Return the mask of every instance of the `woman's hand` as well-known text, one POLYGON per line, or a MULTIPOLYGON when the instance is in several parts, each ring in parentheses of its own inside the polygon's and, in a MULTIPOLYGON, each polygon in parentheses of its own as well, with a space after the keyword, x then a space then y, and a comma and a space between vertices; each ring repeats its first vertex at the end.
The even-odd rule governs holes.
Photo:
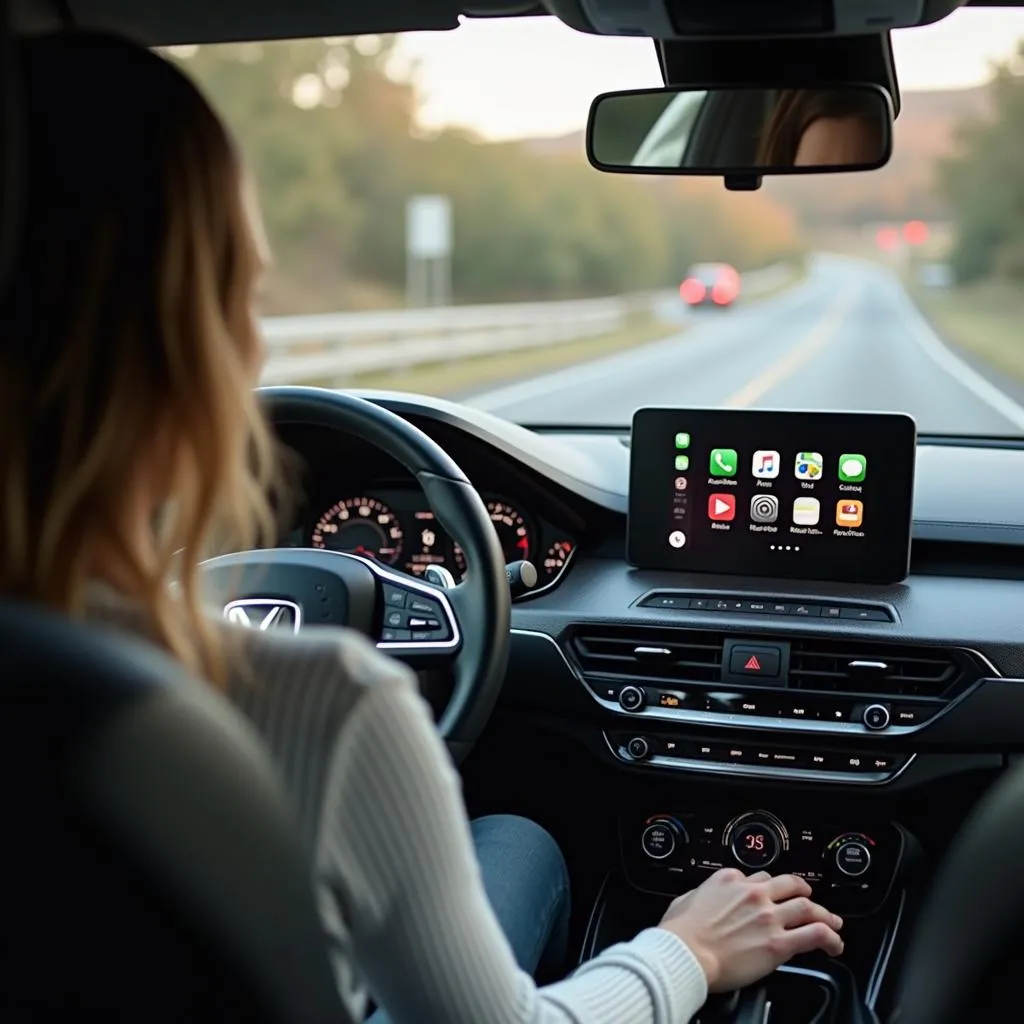
POLYGON ((770 876, 766 871, 747 877, 737 869, 724 869, 715 873, 696 889, 674 900, 659 925, 682 939, 700 963, 711 992, 723 992, 744 987, 761 978, 797 954, 821 949, 833 957, 842 953, 844 946, 838 933, 843 920, 810 900, 811 888, 805 880, 793 875, 770 876))

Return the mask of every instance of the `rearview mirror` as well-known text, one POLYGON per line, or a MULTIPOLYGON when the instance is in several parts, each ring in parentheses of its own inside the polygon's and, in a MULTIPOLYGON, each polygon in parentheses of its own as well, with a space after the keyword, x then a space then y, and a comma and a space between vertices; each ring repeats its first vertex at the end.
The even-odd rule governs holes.
POLYGON ((882 167, 891 157, 893 110, 890 96, 880 87, 869 83, 801 88, 697 87, 652 89, 602 94, 592 102, 587 133, 587 158, 600 170, 630 173, 721 176, 759 180, 762 175, 861 171, 882 167))

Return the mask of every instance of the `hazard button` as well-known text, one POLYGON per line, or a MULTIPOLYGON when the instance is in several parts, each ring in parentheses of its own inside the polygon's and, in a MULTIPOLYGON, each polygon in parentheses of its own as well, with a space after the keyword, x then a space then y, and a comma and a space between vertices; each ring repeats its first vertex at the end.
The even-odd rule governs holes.
POLYGON ((777 678, 780 674, 781 656, 780 648, 772 646, 746 646, 736 645, 731 649, 729 667, 730 674, 734 676, 761 677, 777 678))

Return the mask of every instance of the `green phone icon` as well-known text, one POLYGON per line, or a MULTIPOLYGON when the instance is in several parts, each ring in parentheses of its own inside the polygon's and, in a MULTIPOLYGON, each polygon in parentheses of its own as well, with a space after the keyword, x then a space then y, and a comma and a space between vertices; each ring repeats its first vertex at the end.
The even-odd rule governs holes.
POLYGON ((689 468, 689 457, 685 455, 677 455, 675 459, 675 469, 679 472, 686 472, 689 468))
POLYGON ((842 454, 839 459, 838 469, 840 480, 846 482, 862 482, 866 476, 866 456, 859 454, 842 454))
POLYGON ((678 449, 685 449, 689 448, 691 441, 691 437, 689 433, 685 432, 680 432, 675 435, 675 447, 678 449))
POLYGON ((711 450, 709 463, 710 475, 717 477, 731 477, 736 475, 738 464, 738 456, 735 449, 716 448, 711 450))

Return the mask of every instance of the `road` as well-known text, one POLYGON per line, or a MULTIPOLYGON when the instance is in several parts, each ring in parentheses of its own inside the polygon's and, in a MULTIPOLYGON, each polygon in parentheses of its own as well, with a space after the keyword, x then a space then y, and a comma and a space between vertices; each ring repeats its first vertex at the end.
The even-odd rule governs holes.
POLYGON ((628 425, 636 408, 651 405, 830 410, 904 411, 913 414, 922 433, 1005 435, 1024 433, 1024 408, 944 346, 916 308, 896 277, 884 266, 843 257, 821 255, 814 259, 803 283, 776 296, 729 310, 696 311, 685 331, 665 340, 468 398, 466 403, 525 424, 628 425))

